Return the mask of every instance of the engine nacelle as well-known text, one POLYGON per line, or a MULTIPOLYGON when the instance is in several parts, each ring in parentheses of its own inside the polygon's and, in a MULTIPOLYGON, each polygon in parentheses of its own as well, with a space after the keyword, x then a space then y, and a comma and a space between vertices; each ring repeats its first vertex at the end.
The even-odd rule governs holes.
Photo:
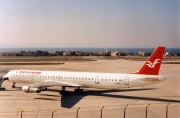
POLYGON ((27 86, 23 86, 22 88, 22 92, 23 91, 27 93, 40 93, 42 91, 38 88, 34 88, 27 86))

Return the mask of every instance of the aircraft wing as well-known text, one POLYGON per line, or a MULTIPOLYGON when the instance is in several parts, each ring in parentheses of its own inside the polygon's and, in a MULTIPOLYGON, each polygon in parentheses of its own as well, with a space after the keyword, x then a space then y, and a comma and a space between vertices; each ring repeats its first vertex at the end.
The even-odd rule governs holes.
POLYGON ((82 85, 74 83, 61 81, 57 81, 47 80, 47 81, 36 83, 28 85, 30 87, 38 88, 45 87, 59 86, 68 86, 77 87, 81 87, 82 85))

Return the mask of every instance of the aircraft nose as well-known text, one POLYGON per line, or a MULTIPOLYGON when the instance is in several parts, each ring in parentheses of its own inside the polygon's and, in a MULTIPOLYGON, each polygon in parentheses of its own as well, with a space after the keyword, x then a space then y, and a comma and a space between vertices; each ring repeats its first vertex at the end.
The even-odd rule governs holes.
POLYGON ((3 78, 3 80, 9 80, 9 75, 8 77, 9 73, 7 73, 3 78))
POLYGON ((3 77, 3 80, 9 80, 9 78, 7 77, 3 77))

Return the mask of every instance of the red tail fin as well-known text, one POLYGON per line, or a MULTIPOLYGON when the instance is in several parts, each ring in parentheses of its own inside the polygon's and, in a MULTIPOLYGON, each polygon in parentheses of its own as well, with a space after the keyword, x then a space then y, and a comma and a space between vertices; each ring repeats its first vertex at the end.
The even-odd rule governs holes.
POLYGON ((157 47, 152 54, 145 63, 139 71, 133 74, 143 74, 154 75, 158 75, 160 67, 162 60, 163 55, 164 53, 165 47, 157 47))

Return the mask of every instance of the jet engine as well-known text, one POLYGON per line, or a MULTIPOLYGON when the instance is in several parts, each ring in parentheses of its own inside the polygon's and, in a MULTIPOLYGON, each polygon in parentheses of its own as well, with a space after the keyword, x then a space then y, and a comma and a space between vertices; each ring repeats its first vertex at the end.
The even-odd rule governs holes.
POLYGON ((37 88, 35 88, 27 86, 23 86, 22 88, 22 92, 23 91, 27 93, 40 93, 41 91, 41 89, 37 88))

